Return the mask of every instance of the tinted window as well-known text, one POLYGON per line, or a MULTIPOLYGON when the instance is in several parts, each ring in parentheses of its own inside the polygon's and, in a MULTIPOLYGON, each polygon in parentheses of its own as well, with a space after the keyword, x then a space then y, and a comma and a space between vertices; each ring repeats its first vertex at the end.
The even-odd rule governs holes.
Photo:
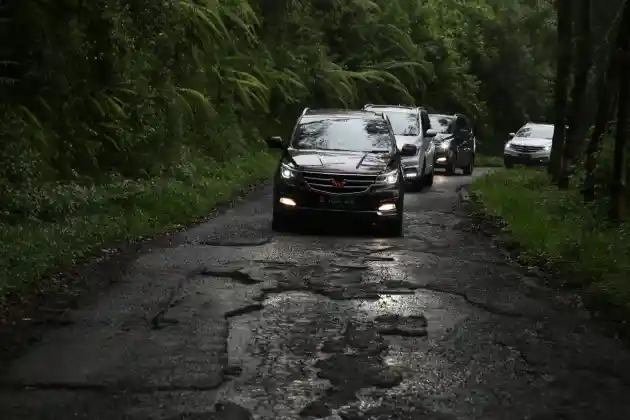
POLYGON ((413 113, 403 112, 396 112, 391 111, 387 112, 384 112, 390 120, 393 129, 394 135, 411 136, 417 136, 419 133, 419 126, 418 121, 417 114, 413 113))
POLYGON ((459 117, 457 120, 458 128, 461 129, 469 130, 470 129, 469 126, 467 119, 464 117, 459 117))
POLYGON ((519 130, 514 137, 526 137, 546 139, 552 139, 554 131, 554 126, 550 125, 526 125, 519 130))
POLYGON ((297 149, 310 149, 333 150, 366 152, 371 151, 392 151, 396 146, 386 121, 379 119, 347 118, 341 119, 328 119, 320 117, 302 119, 298 126, 292 140, 291 146, 297 149))
POLYGON ((431 127, 439 133, 451 133, 453 126, 454 118, 452 117, 437 115, 430 115, 431 127))

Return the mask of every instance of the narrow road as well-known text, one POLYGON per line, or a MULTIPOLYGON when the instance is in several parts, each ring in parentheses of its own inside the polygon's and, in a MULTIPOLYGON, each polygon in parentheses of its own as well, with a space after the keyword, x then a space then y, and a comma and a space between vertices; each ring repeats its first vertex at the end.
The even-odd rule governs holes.
POLYGON ((133 263, 127 279, 101 298, 67 316, 3 376, 0 386, 0 419, 80 419, 102 420, 221 419, 472 419, 601 420, 630 419, 630 352, 601 334, 585 313, 569 308, 560 294, 544 288, 505 261, 488 238, 471 231, 457 192, 471 177, 437 177, 431 190, 406 195, 405 238, 387 239, 336 233, 275 235, 270 230, 270 187, 263 187, 229 212, 181 235, 183 245, 146 254, 133 263))

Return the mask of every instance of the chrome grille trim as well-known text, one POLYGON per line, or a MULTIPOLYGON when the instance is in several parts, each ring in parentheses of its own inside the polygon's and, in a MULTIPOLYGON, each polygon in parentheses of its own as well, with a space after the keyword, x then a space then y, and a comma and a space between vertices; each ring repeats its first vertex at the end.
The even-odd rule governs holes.
POLYGON ((368 190, 371 186, 375 184, 379 175, 351 173, 332 173, 307 171, 301 173, 306 185, 312 190, 329 194, 355 194, 362 193, 368 190), (331 182, 334 179, 339 179, 345 182, 343 187, 334 187, 331 182))
POLYGON ((530 153, 539 152, 544 150, 544 147, 540 146, 536 146, 518 145, 512 144, 511 147, 514 150, 519 152, 530 153))

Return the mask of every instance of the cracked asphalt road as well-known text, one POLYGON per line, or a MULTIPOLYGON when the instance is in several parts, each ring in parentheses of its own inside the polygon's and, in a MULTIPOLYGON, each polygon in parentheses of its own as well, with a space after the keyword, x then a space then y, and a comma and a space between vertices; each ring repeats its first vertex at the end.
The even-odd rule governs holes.
POLYGON ((587 314, 564 305, 561 294, 547 289, 506 261, 488 238, 475 233, 460 205, 457 191, 470 177, 437 177, 431 190, 407 194, 405 238, 386 239, 334 232, 275 235, 270 232, 270 187, 263 187, 231 211, 180 235, 183 246, 155 251, 136 260, 124 282, 82 309, 70 313, 8 369, 0 384, 1 419, 133 419, 366 419, 569 419, 608 420, 630 419, 630 353, 614 340, 603 335, 587 314))

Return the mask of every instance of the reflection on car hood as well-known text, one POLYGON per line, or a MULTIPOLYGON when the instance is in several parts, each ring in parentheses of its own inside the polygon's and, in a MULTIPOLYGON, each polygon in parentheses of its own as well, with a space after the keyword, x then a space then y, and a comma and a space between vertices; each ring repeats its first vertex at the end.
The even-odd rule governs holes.
POLYGON ((387 167, 393 156, 389 153, 371 153, 366 156, 363 152, 330 151, 314 150, 306 150, 290 149, 289 152, 301 169, 310 170, 325 170, 333 172, 365 173, 376 174, 382 173, 387 167))
POLYGON ((453 138, 453 135, 449 133, 437 133, 433 140, 434 143, 438 143, 443 141, 446 140, 453 138))
POLYGON ((418 136, 409 136, 397 135, 395 136, 397 148, 400 151, 405 144, 417 145, 416 143, 418 140, 418 136))
POLYGON ((553 143, 551 139, 538 138, 526 137, 515 137, 511 140, 511 144, 516 145, 528 146, 541 147, 549 146, 553 143))

